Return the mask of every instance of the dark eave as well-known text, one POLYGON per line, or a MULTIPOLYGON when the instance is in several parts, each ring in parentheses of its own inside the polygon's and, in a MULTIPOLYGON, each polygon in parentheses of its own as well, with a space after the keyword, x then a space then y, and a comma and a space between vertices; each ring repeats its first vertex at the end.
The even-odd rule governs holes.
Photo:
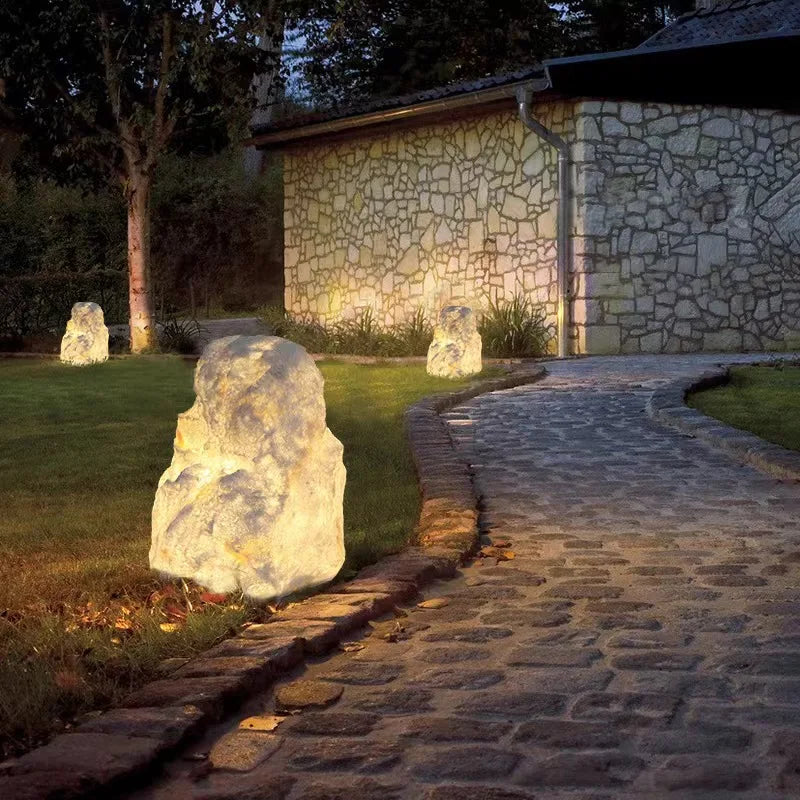
POLYGON ((800 35, 794 31, 782 35, 768 34, 745 37, 723 42, 643 48, 587 56, 557 59, 546 62, 546 71, 553 90, 565 96, 611 97, 643 101, 688 104, 706 104, 796 111, 800 109, 800 91, 794 79, 800 47, 800 35))

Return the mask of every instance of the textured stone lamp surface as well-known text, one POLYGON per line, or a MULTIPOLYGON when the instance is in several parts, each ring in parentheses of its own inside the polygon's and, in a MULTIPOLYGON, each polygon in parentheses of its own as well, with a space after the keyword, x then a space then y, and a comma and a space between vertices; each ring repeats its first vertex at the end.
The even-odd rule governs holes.
POLYGON ((70 319, 67 323, 66 331, 61 342, 60 360, 65 363, 80 366, 104 362, 108 359, 108 347, 109 333, 104 321, 103 311, 100 306, 92 302, 78 302, 73 305, 70 319))
POLYGON ((342 458, 343 447, 326 426, 322 374, 301 346, 274 336, 233 336, 211 342, 198 362, 194 382, 196 401, 188 411, 179 415, 172 462, 159 482, 152 514, 151 567, 167 575, 191 578, 214 592, 242 591, 251 598, 262 599, 279 596, 331 580, 344 562, 343 523, 343 496, 346 474, 342 458))
POLYGON ((428 351, 427 360, 427 371, 430 375, 454 379, 478 373, 482 370, 481 356, 482 342, 478 332, 474 313, 470 308, 463 306, 447 306, 441 310, 438 323, 434 330, 434 337, 428 351))

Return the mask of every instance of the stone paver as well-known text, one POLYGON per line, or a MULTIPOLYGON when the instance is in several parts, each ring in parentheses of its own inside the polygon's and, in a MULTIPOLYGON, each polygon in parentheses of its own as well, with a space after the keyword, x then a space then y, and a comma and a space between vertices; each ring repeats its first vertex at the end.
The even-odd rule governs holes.
POLYGON ((139 800, 218 798, 493 800, 521 798, 786 798, 800 795, 800 485, 777 480, 647 418, 643 408, 653 389, 669 380, 698 373, 720 359, 711 357, 594 358, 548 365, 550 376, 536 385, 479 397, 448 415, 453 434, 473 462, 482 493, 486 534, 514 559, 478 558, 453 580, 432 585, 425 597, 448 600, 419 609, 413 601, 340 653, 306 664, 287 680, 325 681, 344 689, 341 698, 327 709, 308 711, 233 738, 240 718, 274 714, 274 691, 263 694, 168 768, 161 782, 137 793, 139 800), (215 751, 219 766, 202 755, 215 751))

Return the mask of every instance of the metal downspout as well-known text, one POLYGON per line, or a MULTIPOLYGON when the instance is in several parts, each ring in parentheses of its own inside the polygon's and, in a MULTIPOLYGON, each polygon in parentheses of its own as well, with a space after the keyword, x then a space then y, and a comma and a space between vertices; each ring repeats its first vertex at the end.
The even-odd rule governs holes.
POLYGON ((516 91, 520 121, 558 151, 557 261, 557 289, 558 295, 557 318, 557 335, 558 357, 563 358, 569 355, 568 339, 570 320, 569 270, 569 238, 571 197, 569 175, 569 145, 563 138, 551 131, 531 116, 530 107, 533 91, 531 87, 521 87, 516 91))

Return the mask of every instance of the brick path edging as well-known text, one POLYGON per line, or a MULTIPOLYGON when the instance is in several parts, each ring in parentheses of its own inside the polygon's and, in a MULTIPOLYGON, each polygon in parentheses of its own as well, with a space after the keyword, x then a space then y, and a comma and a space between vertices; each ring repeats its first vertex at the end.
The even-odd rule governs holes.
POLYGON ((729 426, 718 420, 707 416, 698 410, 689 407, 684 403, 689 394, 727 384, 730 379, 730 367, 720 367, 689 378, 682 379, 656 390, 646 404, 646 414, 656 421, 695 437, 780 479, 800 480, 800 454, 764 440, 754 434, 729 426))
POLYGON ((423 498, 415 545, 359 571, 357 576, 276 613, 267 623, 254 624, 190 661, 174 659, 165 663, 165 677, 150 683, 128 696, 120 705, 78 726, 74 731, 56 736, 50 743, 0 765, 0 796, 23 800, 43 800, 112 797, 151 775, 168 756, 179 750, 247 698, 302 662, 307 655, 320 655, 337 646, 346 636, 416 595, 421 587, 437 578, 452 578, 467 555, 473 552, 479 540, 477 502, 469 466, 458 457, 441 413, 478 395, 534 382, 546 374, 543 366, 509 365, 507 375, 474 383, 464 389, 423 399, 405 412, 405 423, 423 498))

